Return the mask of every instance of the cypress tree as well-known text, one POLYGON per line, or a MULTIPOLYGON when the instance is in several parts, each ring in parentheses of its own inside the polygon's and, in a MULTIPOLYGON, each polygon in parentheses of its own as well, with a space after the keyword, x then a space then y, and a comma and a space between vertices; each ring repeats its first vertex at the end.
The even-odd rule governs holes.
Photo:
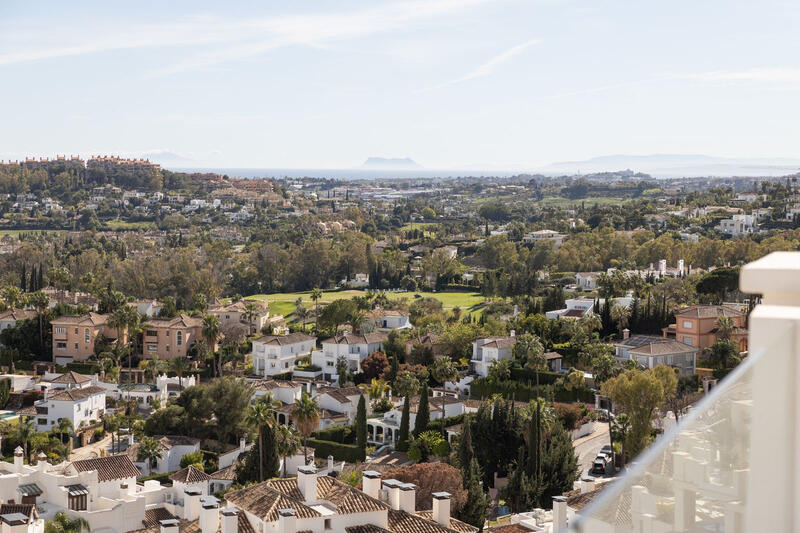
POLYGON ((397 449, 400 451, 407 451, 409 446, 410 407, 408 394, 405 398, 402 412, 398 438, 397 449))
POLYGON ((465 417, 462 427, 462 432, 459 445, 458 452, 459 463, 463 471, 473 458, 474 457, 474 453, 472 445, 471 430, 471 418, 465 417))
POLYGON ((541 474, 541 486, 540 507, 547 508, 552 504, 552 497, 562 494, 572 489, 574 483, 579 477, 578 461, 569 435, 561 424, 555 423, 548 437, 545 450, 542 457, 541 474))
POLYGON ((427 383, 423 383, 419 395, 419 400, 413 433, 415 437, 417 436, 426 430, 430 420, 430 416, 427 383))
POLYGON ((358 447, 365 450, 367 443, 367 426, 366 403, 364 395, 362 394, 359 399, 357 409, 356 420, 357 442, 358 447))
POLYGON ((23 292, 26 292, 27 284, 27 278, 26 265, 23 263, 21 271, 21 278, 20 287, 23 292))
POLYGON ((29 282, 28 288, 28 292, 35 292, 36 272, 36 267, 35 263, 32 267, 29 282))
POLYGON ((36 290, 40 290, 44 287, 43 278, 43 269, 41 264, 39 265, 37 281, 37 286, 36 290))
POLYGON ((477 461, 474 457, 470 462, 468 467, 463 472, 463 484, 464 488, 467 492, 467 498, 465 503, 458 515, 459 519, 481 530, 482 530, 486 519, 486 514, 489 504, 489 500, 488 496, 484 491, 481 482, 481 472, 477 461))
POLYGON ((541 475, 541 404, 537 401, 529 427, 529 445, 527 471, 528 475, 533 478, 538 479, 541 475))
MULTIPOLYGON (((266 424, 260 428, 261 433, 263 453, 262 455, 264 478, 267 479, 278 476, 280 465, 274 431, 270 425, 266 424)), ((244 460, 240 462, 236 469, 236 483, 242 484, 259 481, 259 446, 256 445, 251 448, 244 460)))

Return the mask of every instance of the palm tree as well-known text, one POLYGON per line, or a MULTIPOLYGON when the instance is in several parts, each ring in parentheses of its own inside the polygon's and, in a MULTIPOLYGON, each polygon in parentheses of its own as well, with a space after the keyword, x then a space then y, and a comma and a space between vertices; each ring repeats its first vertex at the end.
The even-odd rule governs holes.
POLYGON ((56 432, 59 433, 59 439, 62 444, 64 444, 64 435, 70 436, 73 432, 74 428, 73 424, 70 419, 64 417, 60 418, 56 427, 56 432))
POLYGON ((83 518, 70 519, 68 515, 64 512, 58 512, 55 516, 53 520, 47 521, 44 529, 45 533, 77 533, 90 532, 91 528, 88 521, 83 518))
POLYGON ((318 288, 314 288, 311 292, 310 297, 313 302, 314 302, 315 306, 315 315, 319 317, 319 312, 318 301, 322 298, 323 294, 322 290, 318 288))
POLYGON ((105 430, 109 432, 111 436, 112 453, 119 448, 119 439, 117 434, 116 443, 117 445, 115 449, 115 437, 120 427, 118 415, 105 414, 103 417, 103 422, 105 430))
POLYGON ((19 308, 24 301, 24 295, 22 291, 19 287, 12 285, 4 286, 0 292, 0 296, 7 306, 11 309, 19 308))
POLYGON ((162 370, 165 365, 163 361, 159 360, 157 355, 155 353, 145 364, 145 373, 155 382, 157 377, 162 370))
POLYGON ((729 340, 734 329, 734 325, 732 317, 726 316, 722 316, 717 319, 716 323, 716 327, 717 333, 719 338, 725 340, 729 340))
POLYGON ((48 310, 50 301, 49 297, 43 291, 37 291, 27 296, 27 303, 37 311, 38 319, 40 348, 42 352, 41 355, 44 356, 43 327, 43 320, 45 312, 48 310))
POLYGON ((630 308, 621 305, 615 304, 611 307, 610 312, 611 317, 617 324, 619 329, 620 339, 623 335, 623 330, 628 326, 630 314, 630 308))
POLYGON ((354 333, 361 330, 366 321, 366 315, 364 311, 357 310, 349 314, 346 322, 351 328, 354 333))
POLYGON ((140 441, 137 456, 137 461, 144 462, 147 464, 149 474, 152 467, 153 462, 163 458, 163 449, 161 443, 152 437, 145 437, 140 441))
POLYGON ((263 428, 265 425, 274 426, 275 414, 274 408, 275 404, 270 394, 258 399, 250 406, 247 418, 249 424, 255 427, 258 433, 259 457, 259 482, 263 481, 263 428))
POLYGON ((282 477, 286 477, 286 458, 293 456, 297 453, 301 445, 300 440, 294 431, 290 427, 283 425, 278 425, 274 428, 275 434, 276 447, 279 457, 283 458, 282 465, 282 477))
POLYGON ((295 309, 294 313, 296 318, 302 322, 304 330, 308 319, 310 315, 309 310, 304 306, 303 302, 302 297, 298 297, 295 303, 295 309))
POLYGON ((303 443, 304 451, 304 463, 307 464, 307 439, 318 425, 320 418, 320 409, 316 399, 310 397, 305 391, 301 397, 294 405, 292 416, 294 417, 298 430, 304 439, 303 443))
POLYGON ((219 378, 222 375, 221 364, 217 368, 216 344, 220 336, 220 326, 219 321, 214 315, 205 315, 203 318, 201 334, 206 346, 206 348, 214 359, 214 364, 215 372, 219 378))
POLYGON ((245 307, 244 316, 248 322, 248 329, 250 335, 254 332, 253 323, 254 319, 260 316, 261 310, 259 304, 253 301, 245 301, 245 307))
POLYGON ((190 370, 191 364, 187 357, 181 356, 170 360, 169 365, 171 369, 175 372, 178 378, 179 382, 179 389, 182 393, 183 389, 183 384, 182 379, 184 374, 190 370))
POLYGON ((24 420, 20 419, 14 431, 15 440, 22 442, 25 457, 28 458, 28 448, 29 442, 36 436, 36 430, 32 419, 26 419, 24 420))
POLYGON ((391 389, 387 382, 382 379, 373 378, 369 384, 362 384, 358 386, 362 391, 367 392, 372 401, 382 398, 387 391, 391 389))

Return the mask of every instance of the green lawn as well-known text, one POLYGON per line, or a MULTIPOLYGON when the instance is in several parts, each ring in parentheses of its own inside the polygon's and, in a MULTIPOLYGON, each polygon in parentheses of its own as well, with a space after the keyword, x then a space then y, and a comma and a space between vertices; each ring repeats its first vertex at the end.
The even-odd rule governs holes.
POLYGON ((155 225, 151 222, 130 222, 117 219, 115 220, 110 220, 103 223, 104 227, 110 230, 129 230, 152 229, 155 225))
MULTIPOLYGON (((442 302, 444 309, 450 310, 458 306, 462 311, 477 310, 486 300, 479 292, 403 292, 395 293, 387 293, 390 299, 406 298, 410 304, 415 300, 415 296, 436 298, 442 302)), ((287 316, 294 311, 297 298, 301 296, 307 308, 313 308, 314 304, 310 297, 311 291, 301 292, 254 295, 250 297, 262 300, 266 299, 269 304, 271 313, 287 316)), ((344 298, 346 299, 365 294, 364 290, 343 290, 339 291, 325 291, 320 301, 321 304, 344 298)))
POLYGON ((550 196, 548 197, 544 197, 538 204, 543 206, 560 207, 566 208, 572 206, 579 206, 582 202, 588 207, 596 204, 600 206, 620 205, 629 200, 631 198, 608 197, 589 197, 577 200, 572 200, 567 198, 554 196, 550 196))

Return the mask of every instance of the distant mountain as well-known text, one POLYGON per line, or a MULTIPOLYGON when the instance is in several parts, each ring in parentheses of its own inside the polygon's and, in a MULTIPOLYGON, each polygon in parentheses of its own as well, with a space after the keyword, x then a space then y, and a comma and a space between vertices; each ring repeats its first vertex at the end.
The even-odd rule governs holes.
POLYGON ((562 174, 606 172, 628 169, 649 174, 655 177, 669 177, 744 176, 778 176, 800 172, 800 159, 784 158, 727 158, 696 154, 654 154, 652 155, 613 155, 596 157, 582 161, 574 161, 554 163, 540 170, 549 174, 562 174))
POLYGON ((361 168, 370 169, 388 169, 392 170, 405 169, 419 169, 424 168, 410 158, 394 158, 370 157, 361 165, 361 168))

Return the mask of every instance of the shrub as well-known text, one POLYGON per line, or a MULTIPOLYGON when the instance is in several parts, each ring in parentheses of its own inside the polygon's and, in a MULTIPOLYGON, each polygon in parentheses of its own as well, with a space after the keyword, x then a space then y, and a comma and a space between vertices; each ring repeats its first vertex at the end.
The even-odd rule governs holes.
POLYGON ((332 455, 335 460, 341 461, 345 461, 349 463, 359 463, 364 461, 366 457, 366 451, 354 445, 341 444, 329 441, 313 439, 308 439, 308 445, 315 449, 315 457, 320 458, 325 458, 332 455))
POLYGON ((565 428, 570 431, 578 428, 578 424, 582 417, 581 408, 578 404, 554 403, 553 405, 557 416, 565 428))
POLYGON ((328 441, 344 444, 353 444, 355 441, 355 433, 352 426, 336 426, 312 433, 312 437, 319 440, 328 441))

